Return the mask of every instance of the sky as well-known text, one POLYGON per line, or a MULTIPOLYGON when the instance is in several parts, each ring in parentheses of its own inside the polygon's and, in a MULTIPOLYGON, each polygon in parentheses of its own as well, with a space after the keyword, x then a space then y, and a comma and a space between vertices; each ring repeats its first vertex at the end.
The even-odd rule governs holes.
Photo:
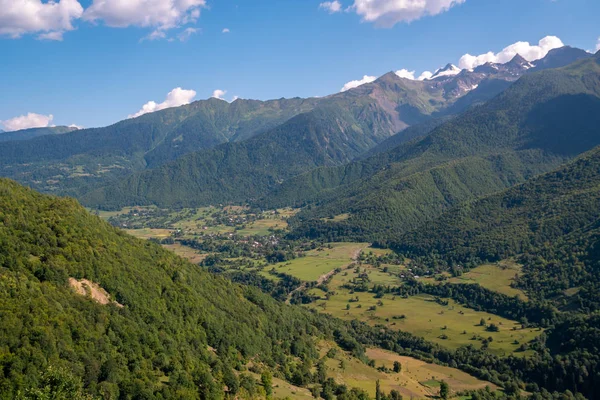
POLYGON ((504 62, 517 52, 529 59, 541 58, 549 49, 566 44, 593 52, 600 49, 600 1, 592 0, 254 0, 0 0, 0 128, 7 131, 37 126, 72 125, 86 128, 110 125, 120 120, 214 96, 230 101, 238 97, 264 100, 285 97, 308 97, 328 95, 373 79, 390 71, 411 79, 423 79, 450 62, 461 68, 470 68, 487 61, 504 62))

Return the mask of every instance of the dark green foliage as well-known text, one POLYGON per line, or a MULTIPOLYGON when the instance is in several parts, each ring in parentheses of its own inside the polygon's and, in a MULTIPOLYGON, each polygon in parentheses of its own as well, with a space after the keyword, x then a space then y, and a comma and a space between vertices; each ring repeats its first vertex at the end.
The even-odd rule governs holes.
MULTIPOLYGON (((293 367, 295 356, 307 361, 318 357, 311 334, 331 335, 330 320, 297 308, 284 305, 250 287, 245 288, 207 273, 154 244, 133 238, 88 213, 73 200, 43 196, 7 180, 0 180, 0 390, 3 398, 13 398, 17 391, 32 387, 46 392, 45 376, 56 368, 70 370, 89 394, 112 393, 120 397, 217 398, 224 385, 236 387, 231 368, 252 359, 274 366, 293 367), (68 283, 70 277, 89 280, 98 284, 124 307, 113 304, 102 305, 75 293, 68 283)), ((342 344, 349 343, 361 353, 358 342, 345 340, 342 344)), ((252 391, 252 383, 244 380, 244 389, 252 391)), ((346 337, 341 326, 335 329, 341 337, 346 337)))
POLYGON ((272 394, 272 387, 273 383, 272 378, 272 374, 268 371, 264 371, 261 375, 261 382, 264 388, 267 398, 270 398, 272 394))
POLYGON ((540 176, 529 181, 524 184, 459 207, 445 214, 440 218, 413 232, 408 233, 392 245, 396 250, 421 256, 438 254, 450 263, 467 263, 473 260, 495 261, 532 250, 577 230, 582 229, 600 219, 600 148, 597 148, 557 171, 540 176))
POLYGON ((440 383, 440 390, 439 395, 442 400, 447 400, 449 396, 450 392, 449 386, 446 382, 442 380, 440 383))

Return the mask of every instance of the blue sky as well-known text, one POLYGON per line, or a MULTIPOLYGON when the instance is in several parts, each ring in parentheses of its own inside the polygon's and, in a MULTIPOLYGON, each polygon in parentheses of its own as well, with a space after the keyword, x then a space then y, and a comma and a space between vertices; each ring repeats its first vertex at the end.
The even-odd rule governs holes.
MULTIPOLYGON (((425 0, 425 9, 397 9, 391 13, 382 11, 404 0, 339 0, 341 11, 333 13, 320 0, 127 0, 140 6, 122 10, 108 7, 117 0, 61 0, 71 19, 54 20, 46 14, 42 22, 15 9, 16 0, 0 0, 0 121, 6 121, 31 113, 54 118, 37 124, 78 125, 89 127, 108 125, 138 112, 149 101, 164 102, 167 94, 177 87, 194 92, 177 92, 162 106, 210 97, 217 88, 226 92, 224 98, 230 101, 233 96, 257 99, 321 96, 337 92, 347 82, 367 75, 378 76, 392 70, 406 69, 418 75, 425 70, 433 71, 449 62, 457 64, 464 54, 478 55, 491 51, 495 53, 520 40, 535 44, 548 35, 556 36, 566 44, 594 51, 600 36, 600 0, 425 0), (168 19, 159 7, 182 12, 168 19), (179 38, 189 27, 197 31, 184 40, 179 38), (12 5, 12 13, 5 10, 12 5)), ((43 10, 47 0, 24 0, 43 10)))

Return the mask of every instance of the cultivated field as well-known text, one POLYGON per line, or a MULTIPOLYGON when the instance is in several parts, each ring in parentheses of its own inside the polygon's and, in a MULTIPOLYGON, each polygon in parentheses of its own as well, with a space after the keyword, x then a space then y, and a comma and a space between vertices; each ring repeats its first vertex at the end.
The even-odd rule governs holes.
POLYGON ((376 380, 380 381, 381 389, 387 393, 393 390, 397 390, 406 398, 425 398, 438 396, 439 390, 439 383, 442 379, 449 384, 452 392, 479 389, 489 386, 493 390, 497 390, 496 386, 491 383, 480 380, 460 370, 424 362, 415 358, 400 356, 392 352, 374 348, 367 349, 366 354, 368 358, 375 361, 375 367, 370 366, 353 357, 346 352, 340 350, 336 345, 329 342, 323 342, 321 350, 322 355, 326 354, 329 349, 333 348, 337 350, 335 356, 327 360, 328 376, 332 377, 339 383, 343 383, 350 387, 359 387, 367 391, 371 397, 375 398, 376 380), (394 361, 400 362, 402 367, 400 373, 393 372, 393 365, 394 361), (377 369, 383 366, 389 369, 388 373, 377 369))
POLYGON ((361 250, 368 247, 369 243, 331 243, 331 248, 324 247, 322 250, 314 250, 307 252, 305 257, 298 258, 284 263, 275 264, 274 268, 279 272, 294 276, 304 281, 317 281, 323 275, 333 271, 338 268, 344 268, 351 264, 358 255, 361 250))

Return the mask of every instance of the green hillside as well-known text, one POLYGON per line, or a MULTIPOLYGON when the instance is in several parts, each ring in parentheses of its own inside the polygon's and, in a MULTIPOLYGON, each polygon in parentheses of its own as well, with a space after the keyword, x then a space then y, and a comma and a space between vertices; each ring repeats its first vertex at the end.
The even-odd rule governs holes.
POLYGON ((319 100, 294 98, 268 101, 238 100, 232 103, 216 99, 198 101, 184 106, 167 109, 124 120, 108 127, 87 129, 61 135, 44 136, 21 142, 0 143, 0 175, 17 180, 41 191, 61 194, 78 195, 115 179, 122 178, 137 170, 159 165, 194 151, 211 148, 226 142, 246 139, 276 126, 302 112, 312 109, 319 100))
POLYGON ((597 148, 557 171, 542 175, 510 189, 458 207, 424 226, 401 237, 395 244, 398 249, 421 255, 438 253, 458 262, 465 262, 475 258, 491 261, 496 261, 541 246, 545 243, 588 225, 600 217, 600 149, 597 148))
POLYGON ((279 303, 254 289, 240 286, 207 273, 154 244, 133 238, 88 213, 73 200, 45 196, 6 180, 0 180, 0 380, 0 398, 14 398, 16 391, 42 386, 46 376, 68 374, 65 379, 85 388, 86 392, 111 398, 221 398, 226 384, 232 392, 237 381, 232 371, 252 360, 279 375, 291 377, 300 366, 295 357, 308 361, 318 357, 312 335, 330 337, 335 329, 340 337, 342 327, 297 308, 279 303), (77 294, 72 285, 84 279, 106 296, 94 301, 88 296, 77 294))

